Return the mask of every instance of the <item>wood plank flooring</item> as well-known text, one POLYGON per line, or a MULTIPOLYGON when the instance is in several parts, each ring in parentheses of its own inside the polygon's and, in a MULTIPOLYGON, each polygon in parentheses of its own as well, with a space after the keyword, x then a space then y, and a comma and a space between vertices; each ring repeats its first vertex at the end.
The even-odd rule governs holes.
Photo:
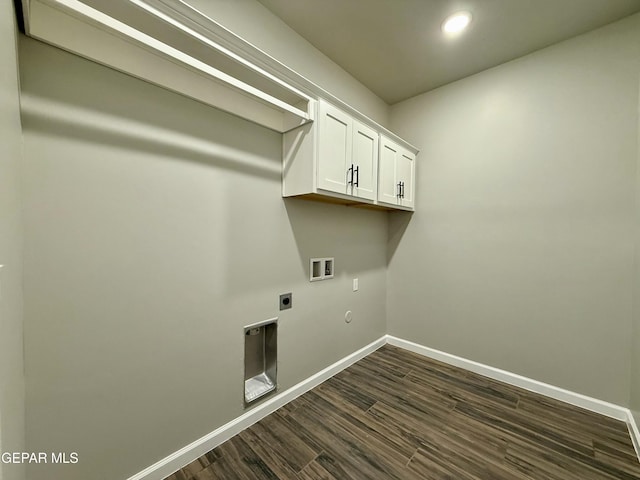
POLYGON ((345 479, 520 480, 623 480, 640 479, 640 468, 626 424, 387 345, 287 405, 172 475, 166 480, 301 479, 341 480, 345 479))

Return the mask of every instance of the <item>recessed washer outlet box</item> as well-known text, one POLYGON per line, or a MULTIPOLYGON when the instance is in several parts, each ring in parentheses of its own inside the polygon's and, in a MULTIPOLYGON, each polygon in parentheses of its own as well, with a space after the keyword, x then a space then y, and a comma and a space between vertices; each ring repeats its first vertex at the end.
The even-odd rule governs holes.
POLYGON ((317 281, 329 279, 334 277, 335 262, 333 257, 326 258, 310 258, 310 281, 317 281))
POLYGON ((292 308, 292 293, 286 293, 279 296, 279 307, 280 311, 290 309, 292 308))

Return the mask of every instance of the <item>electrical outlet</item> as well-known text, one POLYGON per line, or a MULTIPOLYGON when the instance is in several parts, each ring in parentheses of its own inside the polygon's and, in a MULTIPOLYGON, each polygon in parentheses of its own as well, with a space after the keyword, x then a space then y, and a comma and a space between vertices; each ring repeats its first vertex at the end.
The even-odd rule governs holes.
POLYGON ((279 298, 279 309, 282 310, 291 309, 292 307, 292 293, 284 293, 286 294, 281 294, 279 298))

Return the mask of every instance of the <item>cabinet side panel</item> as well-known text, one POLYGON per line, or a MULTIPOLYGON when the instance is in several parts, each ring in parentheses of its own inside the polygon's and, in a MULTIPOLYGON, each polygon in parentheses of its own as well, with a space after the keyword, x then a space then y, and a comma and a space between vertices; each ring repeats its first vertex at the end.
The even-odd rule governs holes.
POLYGON ((295 196, 314 192, 314 173, 315 169, 314 162, 316 129, 314 123, 310 123, 303 126, 287 132, 283 136, 283 197, 295 196))

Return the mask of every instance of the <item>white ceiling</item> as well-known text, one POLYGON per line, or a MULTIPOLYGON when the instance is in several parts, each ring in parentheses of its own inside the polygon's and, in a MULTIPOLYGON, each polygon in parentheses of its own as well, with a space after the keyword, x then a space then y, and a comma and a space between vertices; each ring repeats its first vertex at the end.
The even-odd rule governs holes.
POLYGON ((640 0, 258 0, 299 34, 384 100, 391 104, 492 67, 563 40, 588 31, 640 11, 640 0), (457 38, 445 38, 440 29, 442 21, 450 14, 460 10, 472 11, 474 19, 468 30, 457 38))

